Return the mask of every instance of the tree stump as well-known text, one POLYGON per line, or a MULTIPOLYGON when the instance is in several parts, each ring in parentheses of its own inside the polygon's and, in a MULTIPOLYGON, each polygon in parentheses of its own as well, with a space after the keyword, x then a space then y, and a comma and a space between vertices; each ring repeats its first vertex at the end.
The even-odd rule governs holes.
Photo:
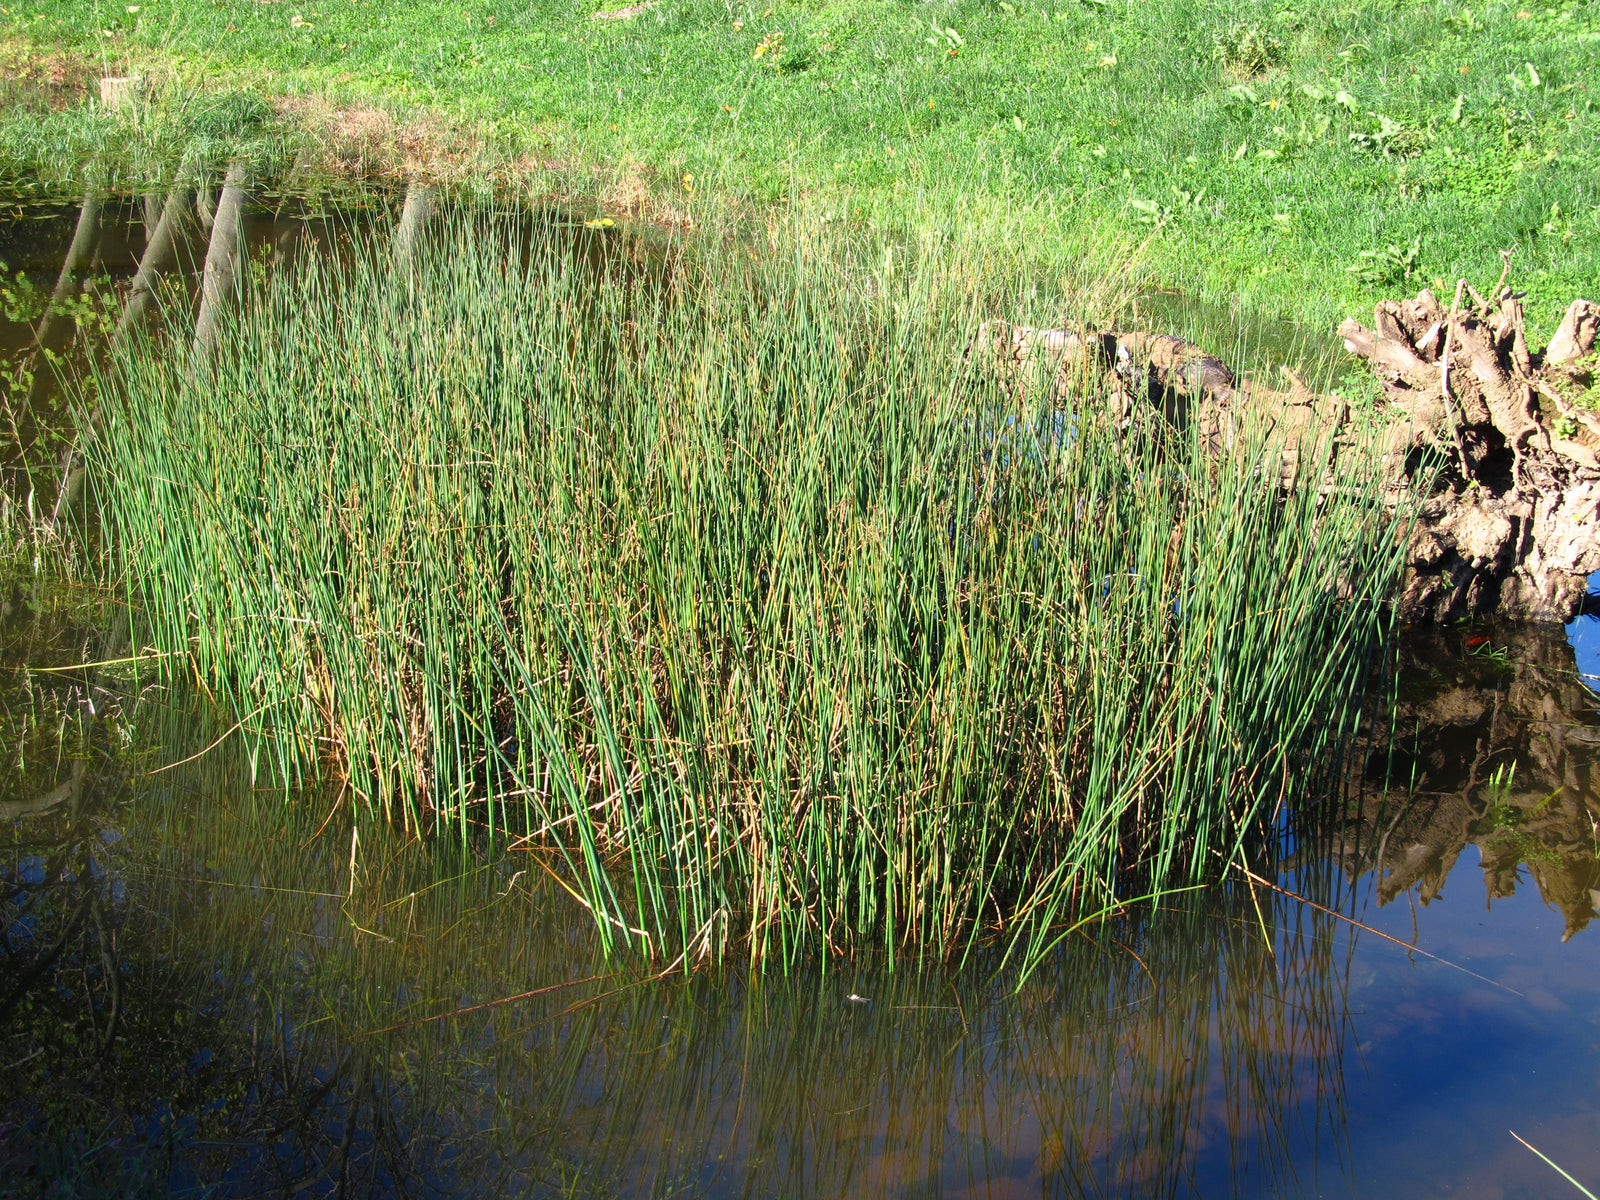
MULTIPOLYGON (((1600 413, 1585 404, 1596 382, 1600 304, 1575 300, 1542 354, 1529 350, 1520 294, 1506 287, 1503 278, 1487 301, 1462 280, 1448 310, 1426 289, 1412 300, 1379 302, 1372 329, 1348 319, 1337 330, 1347 350, 1366 362, 1377 376, 1380 396, 1363 414, 1378 427, 1385 503, 1395 510, 1403 496, 1414 501, 1407 565, 1395 603, 1405 621, 1442 621, 1471 616, 1540 621, 1568 621, 1585 603, 1587 578, 1600 567, 1600 413)), ((1352 403, 1344 396, 1316 393, 1290 372, 1287 391, 1240 379, 1219 359, 1184 339, 1154 333, 1032 328, 993 320, 983 325, 975 348, 1019 399, 1040 380, 1062 401, 1094 384, 1108 399, 1110 417, 1124 426, 1152 411, 1181 428, 1196 428, 1214 454, 1225 455, 1269 432, 1279 451, 1279 482, 1286 488, 1312 484, 1301 477, 1300 450, 1307 438, 1332 439, 1342 454, 1371 440, 1341 437, 1352 418, 1352 403)), ((1337 479, 1320 475, 1316 486, 1338 486, 1337 479)))

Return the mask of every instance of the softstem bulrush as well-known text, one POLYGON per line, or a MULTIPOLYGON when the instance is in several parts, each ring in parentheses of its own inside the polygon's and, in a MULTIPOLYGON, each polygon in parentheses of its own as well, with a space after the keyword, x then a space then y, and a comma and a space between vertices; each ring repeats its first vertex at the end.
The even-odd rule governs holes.
POLYGON ((284 783, 333 778, 357 813, 431 835, 515 837, 593 916, 602 940, 685 966, 731 953, 782 961, 869 945, 943 958, 997 936, 1038 954, 1061 923, 1135 896, 1191 883, 1250 846, 1281 801, 1308 788, 1320 757, 1349 727, 1400 550, 1368 487, 1283 492, 1257 465, 1270 446, 1220 459, 1157 413, 1115 421, 1096 382, 1027 403, 964 361, 987 301, 923 268, 863 285, 823 252, 707 262, 587 255, 591 232, 524 245, 514 223, 458 212, 438 215, 397 272, 388 241, 272 276, 219 316, 206 374, 192 377, 159 337, 133 336, 98 376, 106 423, 91 449, 106 480, 104 512, 152 645, 203 678, 284 783))

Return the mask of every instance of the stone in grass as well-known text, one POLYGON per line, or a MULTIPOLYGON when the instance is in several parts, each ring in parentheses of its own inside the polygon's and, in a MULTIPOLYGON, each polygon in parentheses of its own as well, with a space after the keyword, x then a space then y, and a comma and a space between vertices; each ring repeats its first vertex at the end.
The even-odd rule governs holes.
POLYGON ((654 0, 645 0, 645 2, 633 4, 623 8, 590 14, 592 20, 613 20, 630 19, 656 6, 654 0))

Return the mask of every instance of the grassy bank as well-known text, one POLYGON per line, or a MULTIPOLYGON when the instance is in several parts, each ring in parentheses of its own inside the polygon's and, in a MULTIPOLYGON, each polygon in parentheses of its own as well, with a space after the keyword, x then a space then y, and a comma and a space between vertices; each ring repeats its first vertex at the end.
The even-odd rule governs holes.
MULTIPOLYGON (((1600 169, 1595 98, 1600 6, 1590 2, 1247 4, 1170 0, 1077 0, 1057 6, 961 0, 932 5, 860 0, 825 4, 662 1, 629 19, 593 20, 589 4, 411 1, 377 10, 360 0, 107 3, 39 0, 0 13, 10 75, 45 80, 136 69, 169 83, 168 99, 226 87, 271 102, 278 129, 313 128, 349 161, 475 177, 531 175, 539 187, 599 194, 614 210, 775 205, 903 233, 982 237, 993 213, 1018 214, 1042 265, 1071 255, 1063 225, 1148 244, 1144 259, 1157 282, 1325 325, 1386 295, 1459 275, 1492 280, 1509 245, 1541 326, 1600 273, 1600 169)), ((0 159, 14 178, 74 170, 98 142, 131 145, 126 121, 72 109, 12 116, 0 131, 0 159)))
POLYGON ((1065 404, 1019 401, 964 357, 987 306, 1030 304, 1020 280, 1003 283, 980 263, 929 254, 915 273, 866 273, 839 246, 757 263, 631 260, 609 234, 522 245, 514 226, 454 217, 413 267, 397 270, 384 243, 338 266, 314 257, 258 286, 204 368, 191 374, 183 325, 170 346, 142 341, 100 381, 106 424, 96 450, 103 511, 153 641, 232 710, 264 766, 293 781, 334 776, 345 803, 420 830, 492 827, 527 839, 608 936, 662 957, 736 952, 779 957, 880 942, 946 954, 980 936, 1026 937, 1037 952, 1066 913, 1208 874, 1298 788, 1349 717, 1398 553, 1368 484, 1281 497, 1247 450, 1223 462, 1159 422, 1114 423, 1106 397, 1088 383, 1065 404))

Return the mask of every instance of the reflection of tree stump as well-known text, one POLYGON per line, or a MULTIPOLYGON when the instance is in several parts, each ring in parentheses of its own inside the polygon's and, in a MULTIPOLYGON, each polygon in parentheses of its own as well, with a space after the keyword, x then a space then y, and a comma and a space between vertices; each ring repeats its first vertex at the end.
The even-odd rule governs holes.
POLYGON ((1508 896, 1531 879, 1543 900, 1564 914, 1564 940, 1588 926, 1600 905, 1600 865, 1593 832, 1600 817, 1600 717, 1593 714, 1593 696, 1575 676, 1565 632, 1553 625, 1530 625, 1489 638, 1480 633, 1434 626, 1415 626, 1394 643, 1389 668, 1397 673, 1397 685, 1374 687, 1349 762, 1344 806, 1326 843, 1314 843, 1313 856, 1329 855, 1352 880, 1370 871, 1377 873, 1376 898, 1386 904, 1413 888, 1424 903, 1440 895, 1466 844, 1479 847, 1486 899, 1508 896))
MULTIPOLYGON (((1462 280, 1448 312, 1428 290, 1411 300, 1379 303, 1373 330, 1349 319, 1338 330, 1346 348, 1372 366, 1383 386, 1374 416, 1382 424, 1386 479, 1398 494, 1423 477, 1438 480, 1420 506, 1398 604, 1406 619, 1445 619, 1472 614, 1538 620, 1567 620, 1582 603, 1588 575, 1600 567, 1600 416, 1577 405, 1573 397, 1594 384, 1600 305, 1575 300, 1543 354, 1533 355, 1527 344, 1520 295, 1502 286, 1486 301, 1462 280)), ((1230 452, 1250 435, 1270 431, 1281 447, 1280 482, 1296 486, 1302 437, 1339 435, 1352 413, 1343 397, 1316 394, 1291 373, 1287 392, 1237 380, 1221 361, 1182 339, 1154 334, 1035 329, 990 321, 978 340, 1019 392, 1033 379, 1046 379, 1057 396, 1095 376, 1108 386, 1111 416, 1123 423, 1152 408, 1180 427, 1195 425, 1217 454, 1230 452)))

